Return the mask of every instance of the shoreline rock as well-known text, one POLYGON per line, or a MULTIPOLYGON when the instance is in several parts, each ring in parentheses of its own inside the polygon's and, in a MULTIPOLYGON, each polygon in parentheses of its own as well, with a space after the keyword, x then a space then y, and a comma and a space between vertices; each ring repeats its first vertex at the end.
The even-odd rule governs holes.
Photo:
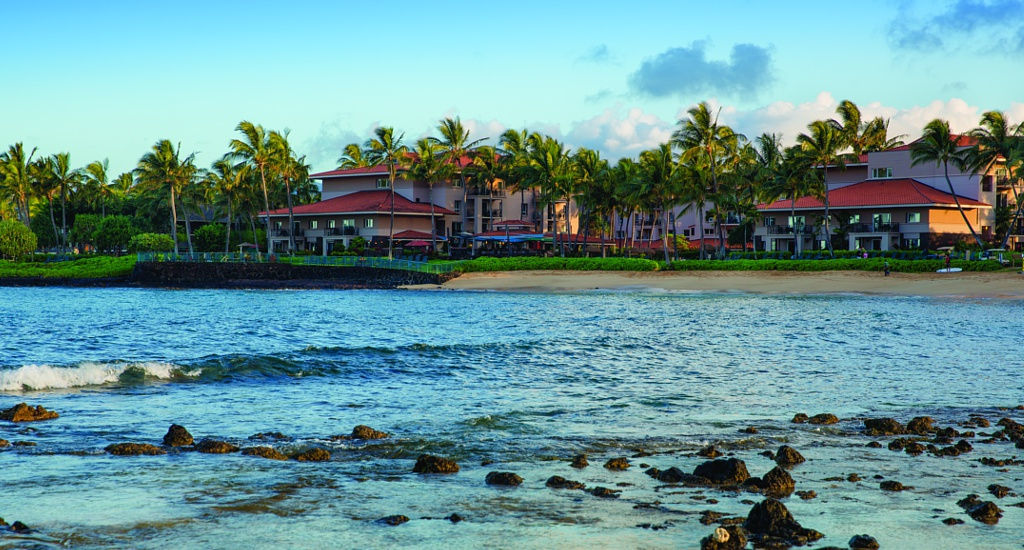
POLYGON ((50 411, 39 405, 33 407, 23 402, 0 412, 0 420, 4 420, 12 422, 30 422, 54 419, 59 417, 58 413, 54 411, 50 411))
POLYGON ((413 469, 413 473, 428 474, 453 474, 459 472, 460 468, 455 461, 433 455, 423 454, 418 457, 413 469))

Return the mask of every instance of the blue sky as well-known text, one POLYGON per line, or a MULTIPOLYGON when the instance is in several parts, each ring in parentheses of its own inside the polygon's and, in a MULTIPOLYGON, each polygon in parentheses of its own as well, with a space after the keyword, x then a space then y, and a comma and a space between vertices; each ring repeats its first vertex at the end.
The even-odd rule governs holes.
POLYGON ((100 4, 43 1, 4 6, 5 26, 0 38, 5 76, 0 82, 0 146, 22 141, 46 154, 67 150, 78 165, 108 156, 114 173, 129 169, 158 138, 177 140, 205 166, 225 151, 239 120, 248 119, 274 129, 290 128, 293 144, 318 169, 331 168, 344 143, 364 140, 376 124, 393 125, 411 139, 427 134, 442 116, 458 115, 481 137, 498 135, 502 129, 526 127, 551 133, 576 146, 596 147, 610 157, 632 155, 665 139, 684 110, 704 99, 723 107, 722 120, 749 134, 775 130, 790 140, 812 120, 831 115, 839 99, 853 99, 868 113, 892 118, 894 131, 912 134, 936 115, 963 129, 972 126, 985 109, 1008 110, 1015 122, 1024 118, 1024 0, 808 2, 719 1, 715 2, 393 2, 377 5, 336 2, 104 2, 100 4))

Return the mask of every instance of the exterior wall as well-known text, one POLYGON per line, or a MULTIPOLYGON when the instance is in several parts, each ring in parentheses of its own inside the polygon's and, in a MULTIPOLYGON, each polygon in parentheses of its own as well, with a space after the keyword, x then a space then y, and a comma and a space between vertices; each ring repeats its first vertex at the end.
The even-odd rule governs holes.
POLYGON ((844 169, 834 168, 830 167, 827 174, 829 189, 832 190, 867 180, 870 173, 867 165, 861 165, 856 165, 848 166, 844 169))

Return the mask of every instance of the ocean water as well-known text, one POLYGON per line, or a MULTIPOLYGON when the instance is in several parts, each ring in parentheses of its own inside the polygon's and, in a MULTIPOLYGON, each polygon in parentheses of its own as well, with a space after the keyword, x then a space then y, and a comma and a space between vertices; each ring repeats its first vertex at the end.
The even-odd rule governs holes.
POLYGON ((231 548, 297 547, 592 548, 693 548, 715 528, 698 522, 703 509, 744 517, 759 495, 665 485, 643 474, 644 465, 689 471, 705 460, 692 454, 709 442, 745 461, 752 475, 763 475, 775 464, 759 453, 788 443, 809 460, 791 470, 797 490, 815 490, 814 500, 783 499, 798 521, 827 535, 814 546, 844 546, 853 534, 870 533, 886 548, 1020 548, 1024 538, 1024 497, 1024 465, 1000 469, 979 464, 979 457, 1024 458, 1012 443, 971 440, 975 450, 959 457, 906 456, 862 434, 863 417, 931 415, 943 427, 980 413, 994 423, 1005 416, 1024 422, 1024 411, 1008 409, 1024 402, 1024 304, 1018 301, 635 292, 553 294, 387 291, 190 291, 127 289, 0 288, 0 409, 24 401, 60 412, 60 419, 19 425, 0 421, 0 438, 36 445, 0 448, 1 517, 34 527, 32 534, 0 533, 0 548, 42 547, 231 548), (104 446, 125 441, 159 444, 170 423, 183 424, 192 434, 249 446, 251 434, 282 431, 290 440, 269 443, 287 454, 318 446, 333 453, 329 462, 309 463, 187 452, 123 458, 104 454, 104 446), (1005 514, 994 527, 975 522, 955 504, 970 492, 997 503, 1005 514), (455 476, 421 476, 410 471, 421 452, 450 457, 463 467, 455 476), (552 474, 621 491, 615 500, 544 486, 552 474), (390 439, 367 442, 331 440, 361 423, 392 433, 390 439), (788 422, 795 413, 835 412, 843 421, 831 427, 788 422), (514 471, 526 480, 519 488, 494 488, 483 483, 489 471, 514 471), (625 473, 606 470, 604 461, 640 453, 625 473), (883 492, 875 475, 914 487, 901 493, 883 492), (1017 493, 998 500, 985 490, 994 482, 1017 493), (585 451, 592 465, 575 471, 567 460, 585 451), (397 513, 412 520, 394 528, 376 520, 397 513), (826 482, 825 478, 861 474, 862 482, 826 482), (943 526, 946 517, 963 518, 964 525, 943 526), (454 512, 466 518, 459 524, 442 519, 454 512))

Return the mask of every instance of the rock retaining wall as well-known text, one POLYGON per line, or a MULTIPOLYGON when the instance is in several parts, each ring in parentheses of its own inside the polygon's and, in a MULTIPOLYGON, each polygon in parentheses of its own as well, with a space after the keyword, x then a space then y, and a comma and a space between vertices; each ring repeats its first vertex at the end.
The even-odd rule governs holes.
POLYGON ((437 274, 364 267, 323 266, 313 265, 294 265, 283 263, 234 263, 140 262, 135 265, 131 278, 132 282, 145 286, 199 288, 351 288, 390 289, 405 285, 426 284, 440 284, 454 277, 457 273, 437 274))

